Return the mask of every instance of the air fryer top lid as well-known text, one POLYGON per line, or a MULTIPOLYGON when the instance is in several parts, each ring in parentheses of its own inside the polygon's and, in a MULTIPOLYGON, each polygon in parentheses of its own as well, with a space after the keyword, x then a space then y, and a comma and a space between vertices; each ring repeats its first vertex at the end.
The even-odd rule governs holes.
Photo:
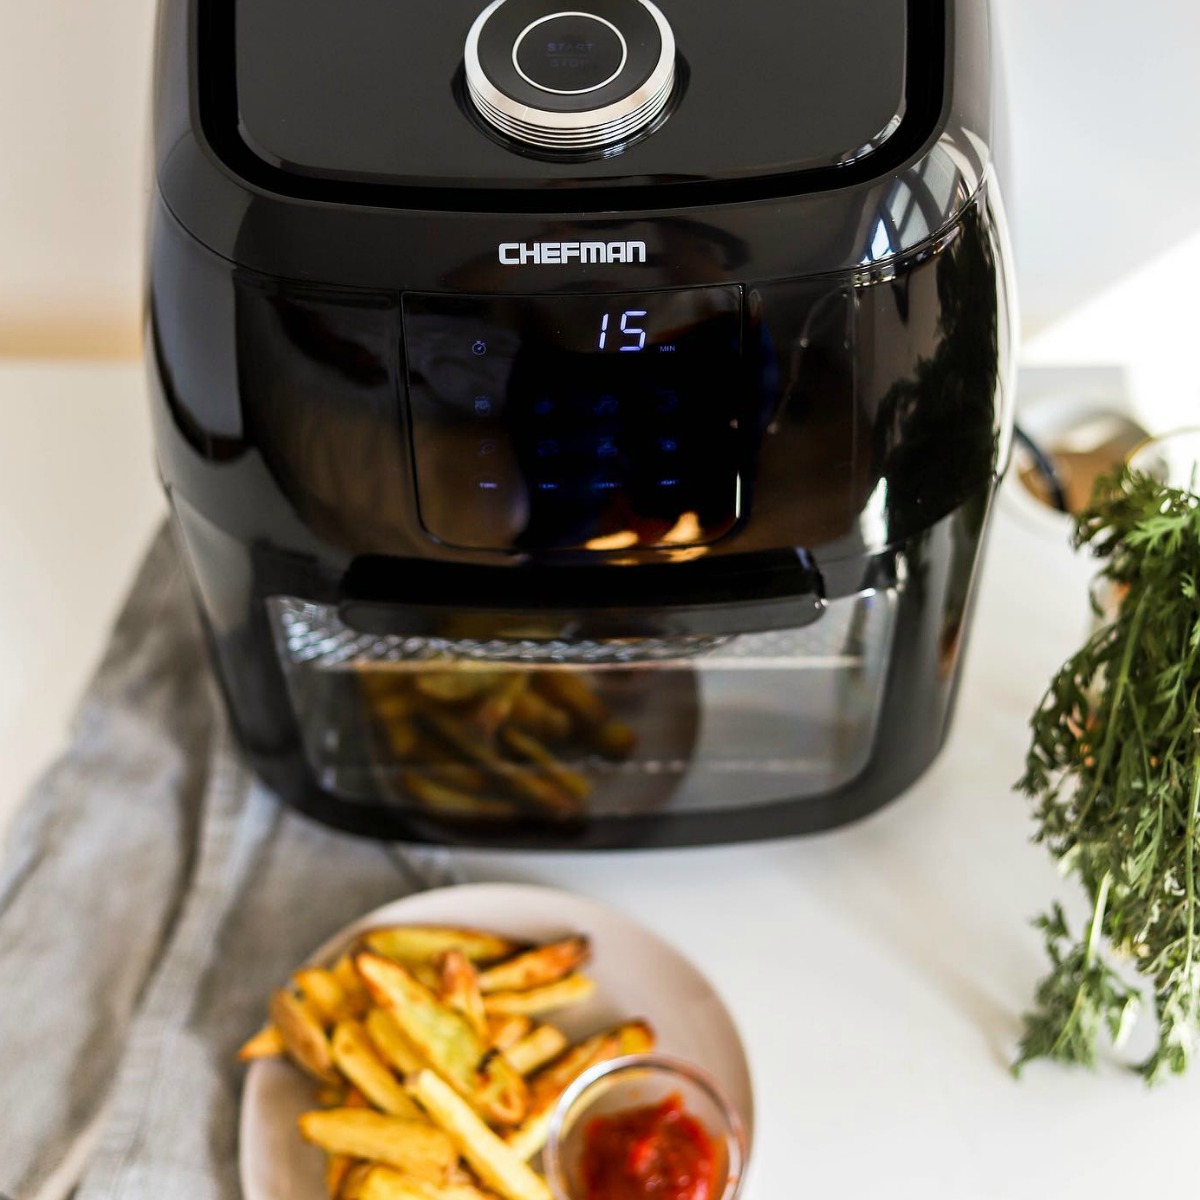
MULTIPOLYGON (((915 17, 929 0, 657 0, 680 52, 677 88, 657 129, 620 152, 586 159, 557 157, 506 141, 482 121, 463 80, 464 49, 487 0, 352 0, 208 0, 214 18, 200 63, 210 97, 236 80, 236 97, 222 92, 205 117, 209 135, 293 176, 423 187, 585 186, 620 180, 731 180, 813 171, 869 158, 915 119, 913 98, 939 70, 945 47, 918 36, 915 17)), ((591 9, 583 0, 571 12, 591 9)))

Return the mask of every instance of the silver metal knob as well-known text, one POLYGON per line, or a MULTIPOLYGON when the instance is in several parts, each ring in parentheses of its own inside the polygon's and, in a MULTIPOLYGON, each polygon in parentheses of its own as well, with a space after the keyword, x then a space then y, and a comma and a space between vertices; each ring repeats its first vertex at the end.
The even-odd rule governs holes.
POLYGON ((511 138, 539 148, 563 151, 587 151, 613 147, 634 137, 658 119, 672 96, 676 78, 676 42, 668 20, 651 0, 591 0, 586 9, 565 8, 551 0, 494 0, 473 23, 465 47, 465 78, 470 99, 488 123, 511 138))

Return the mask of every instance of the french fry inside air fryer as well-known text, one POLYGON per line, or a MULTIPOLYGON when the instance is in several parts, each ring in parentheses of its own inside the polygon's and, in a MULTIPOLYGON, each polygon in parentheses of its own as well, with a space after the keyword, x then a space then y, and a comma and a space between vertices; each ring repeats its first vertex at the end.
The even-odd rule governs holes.
POLYGON ((390 768, 397 765, 405 796, 417 806, 446 817, 507 820, 528 813, 566 820, 583 812, 594 786, 586 765, 591 759, 626 760, 637 748, 637 733, 612 713, 585 672, 563 668, 535 671, 464 666, 413 671, 363 668, 358 681, 390 768))
POLYGON ((652 1051, 656 1038, 645 1021, 629 1021, 573 1041, 554 1023, 560 1010, 587 1000, 595 988, 585 971, 593 951, 586 936, 564 936, 533 947, 484 931, 435 926, 403 926, 368 930, 330 966, 302 969, 270 999, 270 1023, 253 1035, 238 1054, 243 1061, 277 1058, 289 1061, 311 1081, 314 1107, 299 1118, 297 1135, 326 1153, 325 1187, 331 1200, 551 1200, 538 1160, 558 1098, 583 1072, 604 1060, 652 1051))

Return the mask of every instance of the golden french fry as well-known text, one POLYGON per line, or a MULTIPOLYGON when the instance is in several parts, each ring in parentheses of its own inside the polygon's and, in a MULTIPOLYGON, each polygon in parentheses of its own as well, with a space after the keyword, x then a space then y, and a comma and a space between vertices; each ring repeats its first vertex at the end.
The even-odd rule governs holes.
POLYGON ((411 720, 404 718, 390 718, 381 722, 382 731, 390 753, 394 758, 403 761, 409 761, 417 757, 421 739, 418 728, 411 720))
POLYGON ((584 1072, 599 1063, 622 1056, 646 1053, 653 1049, 655 1040, 653 1032, 645 1022, 633 1021, 606 1032, 596 1034, 573 1046, 530 1079, 530 1099, 529 1112, 524 1122, 505 1136, 505 1142, 521 1159, 528 1160, 538 1153, 544 1146, 554 1108, 562 1094, 584 1072))
POLYGON ((373 670, 363 669, 358 672, 357 679, 359 687, 363 694, 373 701, 380 701, 399 696, 411 695, 411 678, 406 674, 393 669, 378 668, 373 670))
POLYGON ((421 705, 420 699, 412 691, 400 691, 383 695, 371 701, 371 707, 374 714, 380 719, 387 722, 408 720, 419 712, 421 705))
POLYGON ((571 719, 568 713, 530 689, 518 696, 514 702, 511 719, 514 724, 546 743, 556 743, 566 740, 571 731, 571 719))
POLYGON ((331 1049, 321 1021, 307 1005, 289 991, 279 990, 273 994, 270 1003, 270 1018, 281 1034, 289 1058, 321 1083, 335 1084, 340 1081, 333 1063, 331 1049))
POLYGON ((318 1105, 323 1108, 332 1108, 346 1106, 349 1093, 345 1087, 339 1085, 323 1084, 318 1087, 315 1093, 315 1098, 318 1105))
POLYGON ((530 1081, 531 1108, 553 1105, 561 1094, 580 1074, 597 1063, 619 1055, 621 1040, 617 1030, 607 1030, 593 1035, 572 1046, 554 1062, 536 1074, 530 1081))
POLYGON ((509 750, 544 771, 547 778, 564 791, 579 800, 586 799, 593 790, 593 784, 586 776, 562 763, 535 737, 513 726, 501 730, 500 739, 509 750))
POLYGON ((656 1036, 651 1026, 643 1020, 633 1020, 616 1027, 619 1041, 618 1056, 631 1056, 648 1054, 654 1050, 656 1043, 656 1036))
POLYGON ((492 1046, 503 1051, 515 1044, 532 1031, 534 1024, 532 1018, 523 1015, 501 1016, 488 1016, 488 1031, 492 1046))
POLYGON ((432 993, 436 994, 440 985, 440 975, 434 963, 418 963, 407 967, 412 976, 432 993))
POLYGON ((406 1078, 428 1065, 408 1039, 400 1024, 390 1012, 381 1008, 374 1008, 366 1015, 365 1022, 367 1033, 379 1054, 388 1064, 406 1078))
POLYGON ((492 1131, 454 1090, 433 1071, 425 1070, 417 1074, 410 1085, 411 1092, 432 1119, 451 1138, 458 1150, 482 1182, 507 1200, 552 1200, 548 1185, 492 1131))
POLYGON ((382 1114, 368 1109, 343 1108, 305 1113, 299 1119, 300 1131, 306 1140, 328 1152, 386 1164, 418 1177, 438 1182, 446 1181, 457 1160, 458 1154, 452 1139, 425 1120, 410 1120, 382 1114))
POLYGON ((508 991, 525 991, 558 982, 579 969, 590 958, 590 943, 585 936, 572 936, 525 952, 489 968, 478 975, 478 987, 484 994, 508 991))
POLYGON ((488 743, 461 721, 441 713, 426 714, 426 719, 439 736, 464 757, 482 767, 514 796, 560 815, 575 815, 578 811, 578 801, 558 785, 538 773, 501 758, 488 743))
POLYGON ((490 1120, 502 1124, 515 1124, 523 1119, 529 1101, 524 1080, 473 1028, 461 1013, 442 1002, 401 964, 369 952, 358 955, 355 963, 374 1000, 393 1015, 416 1050, 490 1120))
POLYGON ((445 704, 457 704, 481 698, 503 684, 505 680, 505 673, 462 666, 449 671, 426 671, 417 676, 414 685, 418 693, 429 700, 445 704))
POLYGON ((430 711, 427 702, 416 719, 416 748, 408 761, 425 776, 462 792, 482 792, 487 786, 487 772, 475 763, 463 762, 462 756, 452 749, 428 727, 423 715, 430 711))
POLYGON ((282 1057, 285 1053, 285 1044, 279 1029, 273 1025, 267 1025, 242 1045, 238 1052, 238 1061, 249 1062, 261 1059, 282 1057))
POLYGON ((293 983, 312 1008, 320 1014, 326 1027, 331 1027, 341 1020, 355 1015, 352 1004, 341 983, 331 970, 320 968, 308 968, 297 972, 293 977, 293 983))
POLYGON ((628 757, 636 747, 637 735, 629 726, 613 718, 609 709, 597 695, 583 676, 570 671, 554 670, 540 673, 534 684, 543 697, 567 710, 577 725, 579 734, 591 747, 608 758, 620 760, 628 757))
MULTIPOLYGON (((523 1077, 507 1061, 500 1052, 488 1046, 476 1070, 473 1085, 463 1093, 486 1119, 499 1125, 513 1125, 524 1119, 528 1105, 528 1091, 523 1077)), ((486 1046, 486 1042, 481 1040, 480 1044, 486 1046)))
POLYGON ((417 769, 424 774, 431 774, 434 766, 439 766, 455 761, 441 742, 429 732, 423 718, 423 714, 429 703, 422 700, 420 709, 409 723, 416 739, 408 753, 396 757, 413 769, 417 769))
POLYGON ((594 994, 596 986, 593 980, 580 974, 572 974, 557 982, 542 987, 524 991, 507 991, 490 993, 484 996, 485 1009, 489 1015, 508 1015, 519 1014, 536 1016, 587 1000, 594 994))
POLYGON ((339 1200, 494 1200, 493 1196, 466 1182, 434 1183, 417 1179, 388 1167, 367 1164, 344 1189, 339 1200))
POLYGON ((510 719, 517 698, 527 689, 529 681, 528 672, 511 672, 498 686, 485 697, 469 717, 469 722, 487 741, 494 739, 501 726, 510 719))
POLYGON ((552 704, 564 709, 578 722, 585 727, 601 727, 611 716, 610 711, 581 674, 575 671, 563 669, 540 671, 533 684, 540 695, 552 704))
MULTIPOLYGON (((356 1161, 344 1178, 341 1184, 335 1200, 354 1200, 359 1194, 360 1185, 367 1175, 377 1164, 366 1161, 356 1161)), ((387 1170, 394 1170, 388 1166, 387 1170)))
POLYGON ((452 950, 442 957, 438 965, 440 980, 439 996, 442 1001, 462 1014, 479 1037, 486 1040, 489 1034, 478 975, 474 967, 460 950, 452 950))
POLYGON ((327 1157, 325 1176, 325 1183, 327 1192, 331 1200, 339 1200, 342 1188, 347 1176, 355 1165, 355 1161, 351 1156, 330 1153, 327 1157))
POLYGON ((505 1134, 503 1140, 515 1156, 526 1162, 530 1161, 545 1147, 549 1132, 553 1107, 547 1109, 540 1108, 518 1126, 505 1134))
POLYGON ((352 953, 346 952, 339 958, 331 969, 332 973, 342 988, 349 1008, 349 1015, 359 1017, 366 1013, 371 1004, 370 996, 358 975, 353 963, 352 953))
POLYGON ((550 1024, 542 1024, 504 1051, 504 1055, 512 1066, 527 1077, 559 1056, 568 1047, 568 1040, 560 1030, 550 1024))
POLYGON ((636 748, 638 739, 636 732, 624 722, 612 718, 594 730, 587 739, 592 748, 603 756, 611 760, 622 761, 630 757, 636 748))
POLYGON ((408 967, 420 963, 432 963, 450 950, 459 949, 475 964, 485 964, 509 957, 524 948, 509 939, 494 934, 460 928, 433 926, 400 926, 371 930, 364 936, 363 943, 374 953, 393 959, 408 967))
POLYGON ((331 1041, 332 1056, 335 1064, 348 1081, 361 1091, 374 1106, 386 1114, 411 1119, 420 1119, 420 1112, 377 1051, 375 1045, 359 1022, 352 1020, 342 1020, 334 1029, 331 1041))
POLYGON ((488 784, 488 777, 481 767, 467 763, 446 761, 432 761, 422 764, 420 769, 422 774, 459 792, 477 795, 485 790, 488 784))
POLYGON ((444 815, 491 819, 510 819, 519 813, 515 803, 501 799, 477 795, 445 783, 415 770, 409 770, 402 773, 402 781, 408 793, 424 807, 444 815))

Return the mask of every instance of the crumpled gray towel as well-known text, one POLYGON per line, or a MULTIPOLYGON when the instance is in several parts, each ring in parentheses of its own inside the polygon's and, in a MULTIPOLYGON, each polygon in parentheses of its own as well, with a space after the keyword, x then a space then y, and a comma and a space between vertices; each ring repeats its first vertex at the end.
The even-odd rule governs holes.
POLYGON ((0 1193, 12 1200, 50 1200, 75 1193, 79 1200, 237 1200, 236 1129, 242 1071, 235 1062, 236 1047, 262 1023, 266 997, 313 948, 362 912, 419 888, 451 881, 450 858, 441 852, 400 851, 326 831, 287 810, 251 778, 235 753, 219 709, 182 568, 167 530, 156 537, 75 722, 69 748, 29 796, 10 837, 0 880, 0 1193))

